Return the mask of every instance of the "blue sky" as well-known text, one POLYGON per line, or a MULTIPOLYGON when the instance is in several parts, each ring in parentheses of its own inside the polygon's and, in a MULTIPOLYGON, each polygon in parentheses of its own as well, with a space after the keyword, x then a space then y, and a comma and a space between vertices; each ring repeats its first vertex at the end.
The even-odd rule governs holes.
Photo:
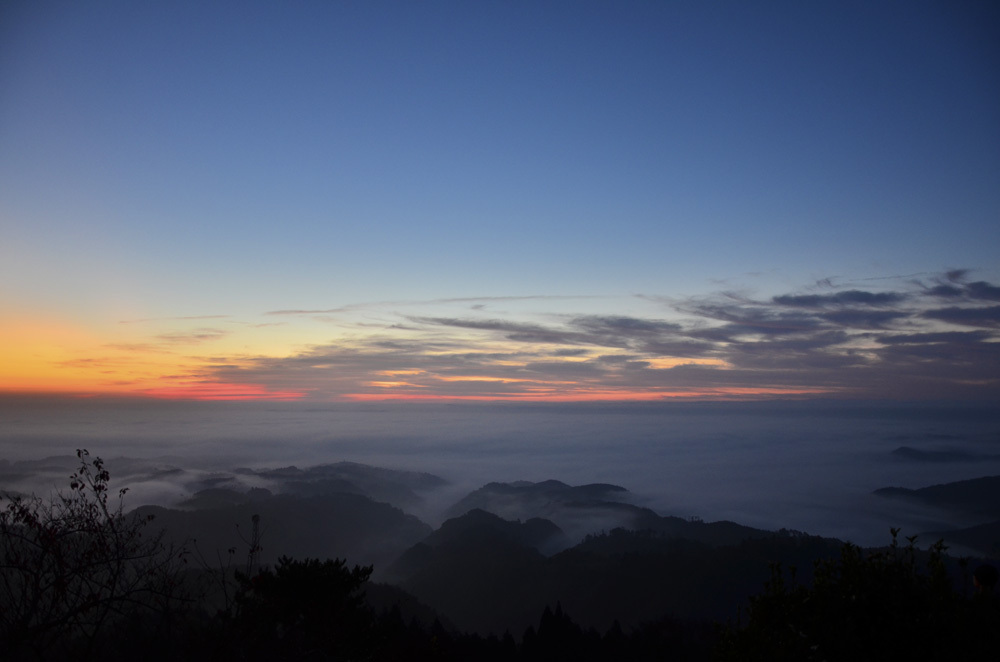
MULTIPOLYGON (((733 319, 703 316, 707 300, 774 305, 773 297, 844 292, 906 292, 905 316, 893 301, 900 323, 879 333, 973 332, 989 366, 997 366, 995 299, 974 296, 1000 281, 1000 13, 991 2, 623 2, 358 2, 127 2, 63 3, 14 1, 0 9, 0 302, 9 315, 4 341, 17 358, 0 383, 5 390, 156 390, 156 379, 282 386, 325 399, 346 391, 264 378, 262 362, 305 357, 331 346, 372 349, 416 319, 466 321, 461 346, 494 354, 514 323, 568 327, 586 317, 684 323, 685 332, 733 319), (923 315, 952 306, 952 299, 916 300, 918 292, 958 286, 963 306, 986 310, 976 327, 923 315), (498 322, 482 340, 483 320, 498 322)), ((412 330, 406 341, 425 348, 441 325, 412 330)), ((716 377, 737 366, 718 344, 716 377)), ((845 307, 850 297, 821 305, 845 307)))

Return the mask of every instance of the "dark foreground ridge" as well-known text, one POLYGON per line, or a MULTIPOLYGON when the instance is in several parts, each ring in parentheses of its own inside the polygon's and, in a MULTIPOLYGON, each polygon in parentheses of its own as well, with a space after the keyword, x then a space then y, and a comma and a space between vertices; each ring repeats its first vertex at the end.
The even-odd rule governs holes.
MULTIPOLYGON (((626 488, 600 484, 574 487, 557 481, 492 483, 460 499, 451 512, 473 506, 434 529, 405 511, 443 483, 434 477, 346 464, 252 472, 272 479, 268 488, 242 488, 217 477, 175 509, 144 507, 126 513, 123 494, 109 495, 110 475, 103 462, 82 451, 68 490, 53 501, 14 495, 5 498, 0 516, 0 642, 3 659, 314 660, 466 660, 953 659, 993 652, 1000 643, 1000 608, 987 571, 974 572, 994 560, 948 558, 943 542, 921 551, 913 537, 901 543, 895 530, 887 548, 867 549, 797 532, 757 530, 729 522, 708 523, 664 516, 631 503, 626 488), (575 533, 585 521, 605 526, 579 538, 575 533), (527 516, 512 519, 489 509, 527 516)), ((969 485, 935 488, 933 494, 966 494, 969 485)))

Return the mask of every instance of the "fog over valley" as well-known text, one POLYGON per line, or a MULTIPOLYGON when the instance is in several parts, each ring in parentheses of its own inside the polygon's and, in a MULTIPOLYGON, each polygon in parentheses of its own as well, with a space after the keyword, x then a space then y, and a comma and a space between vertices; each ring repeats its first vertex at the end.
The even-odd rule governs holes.
MULTIPOLYGON (((964 528, 989 520, 982 514, 873 493, 887 487, 914 489, 1000 474, 1000 420, 990 407, 823 402, 515 405, 228 403, 190 403, 108 400, 62 400, 22 398, 2 402, 0 488, 10 492, 49 494, 63 487, 77 464, 75 449, 84 448, 106 460, 114 488, 128 487, 127 508, 149 505, 190 509, 227 495, 315 496, 324 493, 353 492, 394 506, 433 528, 475 506, 514 521, 546 516, 563 529, 569 546, 587 534, 633 524, 631 511, 558 507, 560 503, 588 501, 576 494, 469 495, 491 483, 560 481, 565 486, 605 485, 625 489, 605 490, 594 502, 619 502, 667 516, 713 522, 726 520, 765 530, 789 529, 869 545, 885 544, 890 527, 901 527, 906 535, 964 528)), ((282 541, 271 532, 267 546, 279 554, 282 541)), ((344 555, 331 547, 328 556, 344 555)))

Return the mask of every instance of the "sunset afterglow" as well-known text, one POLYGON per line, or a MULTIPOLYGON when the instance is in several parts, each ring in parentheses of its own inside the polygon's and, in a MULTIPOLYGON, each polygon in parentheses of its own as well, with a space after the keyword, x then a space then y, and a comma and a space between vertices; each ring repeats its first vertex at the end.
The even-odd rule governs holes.
POLYGON ((1000 395, 1000 183, 1000 65, 993 12, 980 5, 791 3, 633 3, 566 7, 542 3, 251 4, 239 17, 213 3, 65 5, 21 2, 0 21, 0 183, 0 393, 99 395, 157 399, 589 401, 800 398, 996 400, 1000 395))

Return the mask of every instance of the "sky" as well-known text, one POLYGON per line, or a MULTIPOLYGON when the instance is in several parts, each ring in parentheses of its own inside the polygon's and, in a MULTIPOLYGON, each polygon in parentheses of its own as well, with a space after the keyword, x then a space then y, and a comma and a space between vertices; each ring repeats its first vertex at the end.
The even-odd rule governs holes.
POLYGON ((1000 13, 994 2, 194 2, 62 2, 10 0, 0 8, 0 393, 185 399, 546 401, 815 398, 998 401, 1000 391, 1000 13))

